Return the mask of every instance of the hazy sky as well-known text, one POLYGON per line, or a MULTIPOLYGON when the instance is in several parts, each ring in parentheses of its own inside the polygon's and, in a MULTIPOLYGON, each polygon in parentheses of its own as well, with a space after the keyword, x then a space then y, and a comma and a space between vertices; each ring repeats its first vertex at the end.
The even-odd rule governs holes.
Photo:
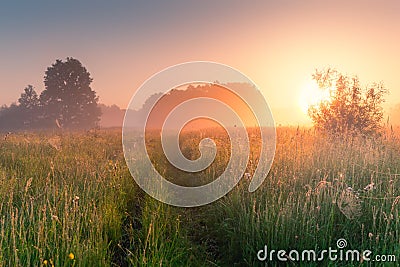
POLYGON ((126 108, 133 93, 151 75, 171 65, 194 60, 207 60, 227 64, 241 71, 259 86, 271 107, 278 123, 299 123, 307 121, 301 110, 299 101, 307 87, 308 81, 315 68, 331 66, 350 74, 358 74, 363 82, 383 81, 392 94, 388 98, 388 107, 400 102, 400 1, 260 1, 151 1, 26 1, 11 1, 0 4, 0 105, 15 102, 27 84, 33 84, 39 93, 43 90, 43 78, 45 70, 57 59, 72 57, 79 59, 89 71, 94 79, 92 87, 98 94, 102 103, 113 104, 126 108))

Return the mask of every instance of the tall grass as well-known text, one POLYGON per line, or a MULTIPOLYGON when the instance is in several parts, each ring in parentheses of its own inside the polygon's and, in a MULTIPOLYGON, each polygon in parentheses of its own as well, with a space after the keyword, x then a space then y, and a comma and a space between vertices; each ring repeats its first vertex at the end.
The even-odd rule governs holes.
MULTIPOLYGON (((120 131, 103 131, 83 133, 27 133, 13 134, 0 142, 0 266, 170 266, 262 266, 266 263, 258 261, 256 253, 266 245, 272 249, 311 249, 320 250, 335 247, 337 238, 346 238, 349 249, 370 249, 376 254, 395 254, 400 261, 400 142, 392 131, 380 139, 333 140, 315 133, 311 129, 279 128, 277 150, 273 166, 261 188, 252 194, 247 191, 249 180, 248 175, 225 197, 209 205, 191 209, 175 208, 152 199, 137 187, 124 162, 120 131)), ((195 178, 208 181, 223 170, 230 151, 221 149, 213 166, 195 178)), ((196 157, 198 137, 188 134, 182 141, 185 155, 196 157)), ((176 171, 166 164, 159 146, 155 143, 153 149, 158 165, 172 179, 176 171)), ((254 170, 257 153, 253 153, 247 172, 251 174, 254 170)), ((224 138, 219 136, 220 147, 226 147, 224 138)), ((331 265, 336 263, 326 261, 318 264, 331 265)), ((305 265, 318 265, 308 261, 305 265)))
MULTIPOLYGON (((393 135, 377 140, 356 139, 352 140, 330 140, 309 130, 279 129, 277 151, 273 167, 262 187, 253 194, 246 192, 247 184, 242 184, 212 208, 214 216, 212 236, 216 239, 221 255, 221 264, 261 265, 255 254, 266 245, 272 249, 296 250, 309 249, 320 251, 329 247, 336 247, 336 240, 343 237, 347 240, 351 249, 370 249, 376 254, 395 254, 399 257, 400 243, 399 197, 400 193, 399 164, 399 155, 400 143, 393 135)), ((305 265, 314 265, 311 261, 305 265)), ((323 262, 327 265, 335 263, 323 262)), ((322 263, 315 263, 316 267, 322 263)))
MULTIPOLYGON (((124 201, 122 191, 124 181, 116 169, 121 159, 119 146, 109 146, 115 135, 104 135, 96 139, 75 134, 57 137, 59 148, 47 140, 53 140, 51 136, 21 135, 1 143, 0 166, 0 207, 1 215, 0 258, 5 266, 35 266, 45 263, 56 266, 89 265, 106 266, 111 262, 110 244, 121 236, 121 221, 124 201), (71 252, 74 256, 73 260, 68 257, 71 252)), ((125 180, 129 176, 125 173, 125 180)))

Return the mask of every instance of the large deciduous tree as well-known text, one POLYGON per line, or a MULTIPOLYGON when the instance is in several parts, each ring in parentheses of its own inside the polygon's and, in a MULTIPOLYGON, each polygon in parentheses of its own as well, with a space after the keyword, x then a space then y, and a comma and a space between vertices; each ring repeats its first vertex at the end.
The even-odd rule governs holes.
POLYGON ((44 79, 45 89, 40 96, 40 100, 43 110, 43 116, 49 125, 57 125, 62 127, 75 129, 80 128, 89 128, 97 126, 102 112, 98 106, 98 98, 95 91, 91 89, 90 85, 92 81, 90 74, 84 66, 76 59, 68 57, 66 61, 58 60, 46 70, 44 79))
POLYGON ((310 107, 308 113, 317 129, 321 130, 330 134, 339 135, 373 135, 379 133, 382 127, 383 111, 382 104, 384 101, 384 96, 387 92, 382 83, 374 83, 364 88, 362 88, 358 77, 345 75, 334 69, 329 68, 322 71, 316 71, 313 78, 322 90, 330 90, 330 98, 310 107))

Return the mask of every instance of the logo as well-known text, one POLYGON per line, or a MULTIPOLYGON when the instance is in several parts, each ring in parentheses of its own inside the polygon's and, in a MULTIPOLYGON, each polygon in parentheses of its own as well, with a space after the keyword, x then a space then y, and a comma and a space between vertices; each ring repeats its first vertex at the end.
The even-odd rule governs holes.
POLYGON ((268 249, 267 245, 262 249, 257 252, 257 259, 260 261, 282 262, 291 261, 292 263, 299 262, 314 262, 329 261, 333 262, 337 261, 354 262, 397 262, 396 255, 392 254, 374 254, 371 250, 365 249, 366 250, 347 249, 348 243, 346 239, 341 238, 336 241, 336 247, 330 247, 327 249, 321 249, 317 250, 313 249, 299 251, 295 249, 290 250, 276 249, 268 249))
POLYGON ((240 72, 226 65, 210 62, 189 62, 170 67, 157 73, 144 82, 134 94, 126 111, 122 133, 124 154, 130 172, 135 181, 147 194, 160 201, 174 206, 185 207, 193 207, 205 205, 215 201, 224 196, 236 186, 242 177, 252 176, 248 189, 252 193, 262 184, 270 169, 273 161, 276 143, 276 134, 274 121, 269 107, 263 95, 252 81, 240 72), (183 173, 190 175, 207 170, 215 162, 220 142, 206 136, 198 142, 199 158, 188 158, 182 151, 181 137, 186 126, 200 119, 205 119, 223 128, 229 138, 229 158, 223 172, 211 182, 194 186, 187 186, 173 182, 181 177, 183 173), (251 145, 256 146, 257 156, 257 165, 253 166, 251 176, 246 170, 250 162, 251 145), (176 177, 172 177, 164 171, 163 165, 165 161, 176 170, 176 177), (250 144, 249 128, 258 133, 257 144, 250 144))

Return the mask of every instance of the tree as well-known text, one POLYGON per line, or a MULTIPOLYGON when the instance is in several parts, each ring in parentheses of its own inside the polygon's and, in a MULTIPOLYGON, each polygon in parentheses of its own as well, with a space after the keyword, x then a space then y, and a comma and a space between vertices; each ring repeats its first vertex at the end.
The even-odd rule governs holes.
POLYGON ((331 68, 321 71, 316 70, 312 77, 318 84, 321 89, 330 91, 330 98, 310 107, 308 113, 317 129, 321 130, 330 134, 341 135, 354 135, 358 134, 365 135, 371 135, 379 133, 382 127, 383 113, 382 103, 385 101, 384 97, 387 92, 382 83, 374 83, 362 89, 358 76, 352 76, 344 75, 331 68))
POLYGON ((39 99, 37 94, 32 85, 28 85, 24 90, 19 99, 18 98, 18 103, 14 103, 9 106, 10 107, 4 106, 0 108, 0 130, 17 130, 37 127, 39 106, 39 99))
POLYGON ((44 79, 45 89, 40 96, 40 101, 43 108, 43 116, 49 125, 56 125, 56 123, 65 128, 90 128, 96 126, 100 119, 101 111, 98 105, 98 98, 95 91, 91 89, 90 85, 92 81, 90 74, 84 66, 76 59, 68 57, 65 61, 58 60, 50 67, 46 70, 44 79))
POLYGON ((39 99, 37 94, 32 85, 28 85, 24 90, 24 92, 23 92, 18 100, 20 106, 25 109, 28 110, 32 110, 38 107, 39 103, 39 99))
POLYGON ((22 124, 24 128, 29 127, 37 127, 39 107, 39 99, 37 94, 32 85, 28 85, 24 90, 24 92, 23 92, 18 100, 19 105, 18 106, 18 110, 21 115, 21 124, 22 124))

